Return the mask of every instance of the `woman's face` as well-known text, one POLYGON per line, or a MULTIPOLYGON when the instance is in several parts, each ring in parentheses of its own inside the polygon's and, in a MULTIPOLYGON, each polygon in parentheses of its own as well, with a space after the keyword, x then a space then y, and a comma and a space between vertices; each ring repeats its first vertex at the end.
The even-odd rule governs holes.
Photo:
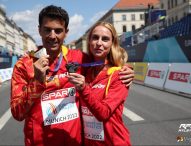
POLYGON ((89 41, 90 47, 90 51, 94 57, 95 60, 105 60, 107 56, 107 55, 110 51, 112 44, 112 34, 110 30, 103 26, 96 26, 92 32, 92 33, 90 37, 90 43, 89 41))

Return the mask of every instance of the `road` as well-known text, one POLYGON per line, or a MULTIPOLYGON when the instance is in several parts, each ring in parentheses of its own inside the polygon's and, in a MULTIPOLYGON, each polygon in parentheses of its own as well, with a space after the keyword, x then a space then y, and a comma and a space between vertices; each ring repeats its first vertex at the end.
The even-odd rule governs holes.
MULTIPOLYGON (((191 145, 191 130, 188 124, 191 124, 191 99, 185 97, 170 93, 137 84, 133 84, 130 89, 129 95, 126 101, 125 105, 123 118, 125 124, 129 130, 131 137, 132 145, 148 145, 152 146, 157 145, 191 145), (182 138, 182 141, 177 142, 177 137, 182 138), (182 130, 187 130, 187 132, 180 131, 182 130), (183 127, 179 126, 184 123, 183 127)), ((10 81, 6 81, 0 88, 0 145, 24 145, 23 138, 23 122, 18 122, 12 118, 9 108, 10 88, 10 81)))

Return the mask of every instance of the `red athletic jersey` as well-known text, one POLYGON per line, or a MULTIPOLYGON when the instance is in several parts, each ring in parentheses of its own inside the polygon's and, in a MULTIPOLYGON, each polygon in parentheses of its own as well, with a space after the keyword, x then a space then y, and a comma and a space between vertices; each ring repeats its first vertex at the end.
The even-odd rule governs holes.
MULTIPOLYGON (((84 128, 85 146, 130 146, 130 138, 129 133, 123 122, 122 117, 123 109, 125 100, 128 95, 128 90, 118 77, 118 72, 120 71, 115 71, 112 76, 110 82, 107 95, 105 95, 106 89, 108 83, 109 77, 106 70, 105 71, 101 71, 99 75, 95 79, 95 80, 88 85, 87 84, 85 88, 81 93, 80 91, 80 95, 82 102, 82 106, 81 106, 84 128)), ((92 75, 91 70, 88 73, 86 78, 89 83, 92 75)))
MULTIPOLYGON (((81 146, 81 124, 79 112, 79 98, 76 98, 76 92, 72 85, 65 76, 67 72, 65 67, 66 61, 63 57, 60 68, 57 72, 49 71, 46 77, 46 82, 44 85, 39 82, 40 81, 34 80, 33 58, 29 56, 26 56, 19 59, 17 63, 15 64, 11 81, 11 111, 14 118, 19 121, 25 120, 24 130, 25 140, 25 145, 28 146, 81 146)), ((75 62, 82 63, 84 56, 81 51, 77 50, 69 50, 66 57, 69 62, 75 62)), ((59 56, 55 61, 50 67, 50 70, 54 70, 56 62, 58 61, 59 56)), ((79 69, 77 73, 81 73, 81 69, 79 69)))

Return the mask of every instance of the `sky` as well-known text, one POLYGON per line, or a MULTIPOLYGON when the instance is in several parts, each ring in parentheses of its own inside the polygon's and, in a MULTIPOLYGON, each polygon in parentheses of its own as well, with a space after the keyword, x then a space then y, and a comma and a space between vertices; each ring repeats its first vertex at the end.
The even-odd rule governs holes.
POLYGON ((25 32, 32 36, 32 38, 36 41, 37 45, 41 45, 41 39, 38 32, 38 15, 41 9, 46 6, 49 5, 54 4, 52 5, 60 6, 65 9, 68 13, 70 18, 69 27, 69 32, 67 38, 65 39, 66 43, 66 44, 71 42, 71 41, 79 39, 86 31, 89 28, 102 16, 116 4, 119 0, 0 0, 0 7, 1 7, 5 10, 7 18, 14 20, 18 26, 22 28, 24 32, 25 32))

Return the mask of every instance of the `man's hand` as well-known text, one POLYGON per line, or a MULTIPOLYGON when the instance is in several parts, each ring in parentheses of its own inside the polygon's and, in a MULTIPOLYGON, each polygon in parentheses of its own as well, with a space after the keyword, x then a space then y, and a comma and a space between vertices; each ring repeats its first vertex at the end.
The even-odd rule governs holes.
POLYGON ((132 83, 135 75, 134 76, 134 72, 133 69, 128 66, 129 65, 124 65, 120 71, 119 73, 120 77, 121 81, 122 79, 122 83, 123 83, 127 86, 125 87, 129 87, 132 83))
POLYGON ((39 82, 44 83, 46 79, 46 72, 49 68, 49 61, 48 59, 49 55, 45 55, 47 56, 44 56, 38 59, 34 64, 34 74, 35 72, 34 78, 39 81, 39 82))

